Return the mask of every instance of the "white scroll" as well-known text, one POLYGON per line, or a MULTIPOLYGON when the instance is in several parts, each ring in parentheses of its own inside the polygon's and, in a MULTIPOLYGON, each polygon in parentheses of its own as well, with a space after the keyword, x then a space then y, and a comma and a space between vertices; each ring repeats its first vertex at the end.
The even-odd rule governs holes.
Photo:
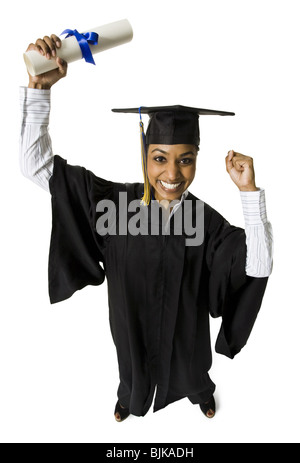
MULTIPOLYGON (((99 35, 98 44, 96 45, 90 45, 90 49, 93 55, 95 54, 129 42, 133 39, 133 30, 128 20, 124 19, 113 23, 90 29, 86 32, 95 32, 99 35)), ((29 73, 34 76, 50 71, 57 68, 56 60, 53 57, 50 61, 38 52, 33 50, 24 53, 24 59, 29 73)), ((62 40, 61 48, 57 49, 57 56, 69 63, 82 59, 82 54, 80 46, 75 36, 72 36, 62 40)))

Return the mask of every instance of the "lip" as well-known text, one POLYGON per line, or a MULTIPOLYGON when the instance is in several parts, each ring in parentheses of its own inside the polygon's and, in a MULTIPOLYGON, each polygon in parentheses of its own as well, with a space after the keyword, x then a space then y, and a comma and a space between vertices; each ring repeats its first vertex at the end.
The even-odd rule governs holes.
MULTIPOLYGON (((160 187, 164 192, 171 193, 175 193, 181 190, 184 183, 185 182, 180 182, 177 188, 169 189, 165 187, 164 186, 159 179, 158 182, 160 186, 160 187)), ((179 183, 179 182, 173 182, 175 183, 179 183)), ((167 183, 169 182, 164 182, 167 183)))

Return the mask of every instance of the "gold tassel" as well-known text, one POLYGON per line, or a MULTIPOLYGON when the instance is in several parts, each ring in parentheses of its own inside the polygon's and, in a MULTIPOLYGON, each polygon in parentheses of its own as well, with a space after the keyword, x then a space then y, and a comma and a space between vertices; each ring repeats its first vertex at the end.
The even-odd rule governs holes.
POLYGON ((144 180, 144 194, 142 198, 141 202, 144 206, 148 206, 150 202, 151 196, 151 188, 148 177, 147 170, 147 157, 145 141, 144 126, 142 121, 140 119, 140 129, 141 151, 141 157, 142 165, 144 180))

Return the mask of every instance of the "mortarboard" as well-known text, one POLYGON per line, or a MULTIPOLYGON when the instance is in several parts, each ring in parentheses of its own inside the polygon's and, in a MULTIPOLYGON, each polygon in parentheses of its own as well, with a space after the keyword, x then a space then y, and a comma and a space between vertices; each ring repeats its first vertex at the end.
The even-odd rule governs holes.
POLYGON ((199 120, 199 116, 206 115, 234 116, 234 113, 215 110, 196 108, 178 105, 173 106, 164 106, 116 109, 112 109, 113 112, 130 113, 135 113, 140 115, 140 129, 142 153, 142 163, 144 178, 144 195, 142 199, 143 203, 148 205, 150 201, 150 186, 147 173, 147 160, 146 145, 153 144, 162 144, 166 145, 179 144, 192 144, 198 146, 200 142, 199 120), (145 136, 141 114, 147 114, 150 118, 145 136))

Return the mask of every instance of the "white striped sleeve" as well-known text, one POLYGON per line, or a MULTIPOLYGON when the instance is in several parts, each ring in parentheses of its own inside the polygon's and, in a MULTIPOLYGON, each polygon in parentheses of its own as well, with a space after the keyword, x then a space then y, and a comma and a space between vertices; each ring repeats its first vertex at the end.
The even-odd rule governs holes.
POLYGON ((249 276, 260 278, 270 276, 273 264, 273 237, 272 226, 267 217, 265 197, 265 191, 262 189, 254 192, 241 192, 240 191, 245 222, 245 227, 247 251, 246 274, 249 276))
POLYGON ((31 180, 47 191, 49 191, 49 180, 52 175, 53 169, 53 155, 51 139, 48 130, 50 111, 50 106, 51 94, 50 90, 39 90, 20 87, 20 103, 22 115, 19 156, 20 168, 23 175, 31 180))

